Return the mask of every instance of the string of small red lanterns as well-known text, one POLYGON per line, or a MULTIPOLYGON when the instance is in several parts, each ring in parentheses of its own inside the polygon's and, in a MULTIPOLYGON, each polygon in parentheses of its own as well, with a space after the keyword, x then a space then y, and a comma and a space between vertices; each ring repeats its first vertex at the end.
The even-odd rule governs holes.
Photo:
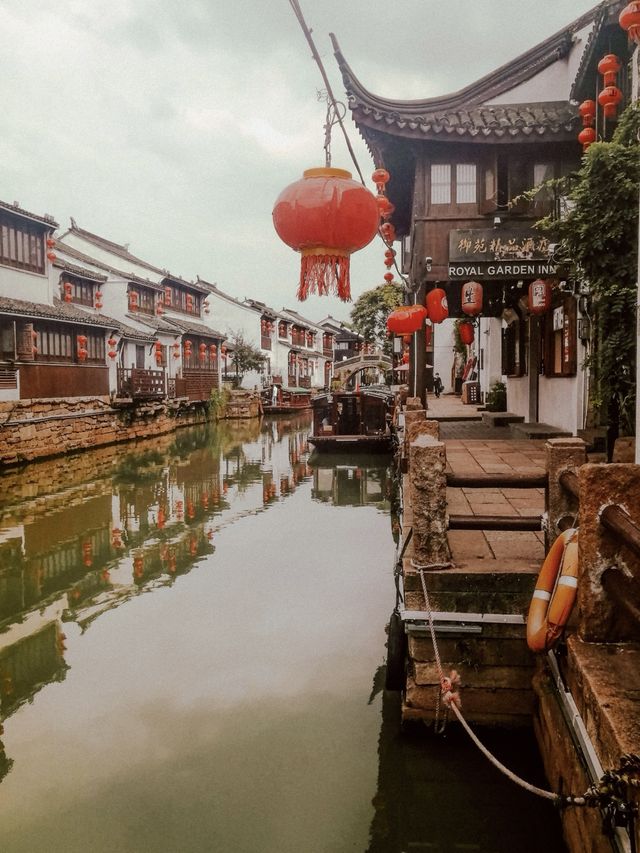
POLYGON ((581 103, 579 107, 579 112, 582 118, 583 128, 578 135, 578 140, 583 147, 583 152, 586 151, 591 144, 596 141, 596 133, 594 125, 597 107, 595 101, 589 99, 581 103))
POLYGON ((613 54, 607 54, 602 58, 598 64, 598 71, 603 77, 603 82, 604 86, 598 97, 598 102, 603 108, 603 113, 605 118, 615 118, 618 105, 623 97, 621 90, 615 85, 617 74, 621 67, 618 57, 613 54))

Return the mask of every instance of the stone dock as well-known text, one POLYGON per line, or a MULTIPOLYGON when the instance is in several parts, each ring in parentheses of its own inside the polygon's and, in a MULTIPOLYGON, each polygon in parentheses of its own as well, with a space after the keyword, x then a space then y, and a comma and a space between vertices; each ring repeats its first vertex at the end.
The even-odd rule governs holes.
MULTIPOLYGON (((428 414, 410 397, 403 411, 403 542, 402 577, 404 590, 403 617, 407 651, 402 720, 431 722, 441 714, 440 676, 429 626, 426 591, 435 626, 437 644, 444 672, 458 671, 463 714, 470 725, 533 726, 552 791, 582 795, 604 770, 619 770, 625 755, 640 751, 640 555, 600 528, 602 506, 620 504, 633 525, 640 525, 640 465, 592 463, 581 440, 561 437, 542 440, 514 439, 509 427, 483 423, 472 406, 463 406, 457 397, 430 401, 428 414), (575 522, 580 528, 580 575, 577 600, 563 640, 551 654, 534 655, 526 645, 526 616, 541 563, 557 532, 575 522), (574 478, 569 491, 563 478, 569 471, 574 478)), ((614 846, 603 830, 602 809, 573 807, 562 810, 565 838, 571 853, 596 853, 630 849, 627 830, 618 828, 614 846)), ((629 788, 628 799, 638 804, 640 788, 629 788)))

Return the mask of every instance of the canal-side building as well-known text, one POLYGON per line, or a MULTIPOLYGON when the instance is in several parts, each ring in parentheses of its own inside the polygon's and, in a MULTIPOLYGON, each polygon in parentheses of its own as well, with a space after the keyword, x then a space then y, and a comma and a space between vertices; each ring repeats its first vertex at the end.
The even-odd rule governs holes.
POLYGON ((292 309, 283 308, 278 317, 278 334, 281 344, 288 348, 287 361, 287 373, 290 386, 309 388, 320 388, 329 386, 332 373, 331 367, 332 359, 327 353, 330 343, 325 337, 322 326, 307 319, 292 309))
MULTIPOLYGON (((60 273, 53 234, 57 224, 50 216, 40 216, 25 210, 18 204, 0 203, 0 401, 34 400, 65 396, 97 396, 109 394, 109 372, 106 362, 106 343, 115 321, 95 312, 87 313, 68 301, 63 300, 53 282, 60 273)), ((74 268, 72 278, 84 281, 87 293, 98 292, 106 279, 102 274, 74 268)))
MULTIPOLYGON (((624 3, 605 1, 525 53, 457 92, 425 100, 404 101, 378 97, 362 86, 334 39, 335 52, 347 92, 352 116, 375 161, 391 173, 386 193, 395 207, 392 220, 401 243, 400 256, 404 271, 422 301, 435 287, 445 290, 451 318, 463 317, 463 285, 479 282, 484 290, 481 315, 469 356, 484 395, 495 381, 506 381, 508 409, 530 423, 544 422, 573 435, 585 425, 588 374, 584 367, 587 351, 588 308, 579 283, 571 280, 559 264, 553 245, 533 226, 542 217, 560 209, 563 202, 547 190, 525 195, 548 179, 564 176, 579 167, 582 149, 577 137, 583 127, 576 99, 597 96, 595 80, 585 83, 598 58, 596 34, 610 29, 624 3), (530 310, 529 285, 542 281, 551 285, 549 310, 541 317, 530 310)), ((439 372, 447 387, 453 388, 459 367, 455 362, 453 324, 446 321, 433 329, 433 355, 422 345, 416 347, 415 362, 419 377, 418 387, 430 387, 434 372, 439 372)), ((627 91, 625 63, 630 53, 620 32, 614 37, 623 61, 618 86, 627 91)))
POLYGON ((191 282, 142 260, 131 253, 127 245, 119 244, 81 228, 72 219, 70 228, 59 237, 56 246, 62 257, 81 260, 107 273, 102 302, 106 311, 129 326, 145 334, 145 343, 129 335, 114 345, 117 365, 117 381, 116 392, 118 396, 156 396, 185 397, 192 401, 208 401, 212 390, 220 386, 224 334, 216 330, 210 322, 211 311, 208 288, 198 282, 191 282))

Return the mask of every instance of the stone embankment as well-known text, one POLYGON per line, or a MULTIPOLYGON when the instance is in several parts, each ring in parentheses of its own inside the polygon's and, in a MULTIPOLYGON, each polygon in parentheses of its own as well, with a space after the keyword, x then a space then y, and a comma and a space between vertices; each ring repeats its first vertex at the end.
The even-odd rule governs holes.
MULTIPOLYGON (((410 528, 413 536, 404 556, 403 579, 408 653, 403 708, 403 719, 432 721, 441 707, 439 662, 430 635, 423 580, 440 630, 437 636, 444 674, 455 668, 461 677, 462 709, 467 720, 473 724, 533 725, 549 782, 548 788, 556 793, 581 795, 607 771, 640 779, 640 524, 640 466, 633 464, 596 464, 587 461, 585 442, 574 438, 557 438, 546 441, 474 440, 438 440, 438 422, 426 420, 427 413, 409 399, 405 410, 403 535, 406 543, 410 528), (546 549, 566 526, 579 527, 579 569, 577 599, 562 642, 548 654, 532 655, 525 642, 524 625, 533 587, 546 549), (541 473, 546 489, 538 485, 541 473), (626 770, 631 753, 632 770, 626 770)), ((570 853, 609 853, 612 849, 630 849, 629 838, 616 848, 603 830, 603 814, 598 807, 571 807, 562 810, 563 831, 570 853)), ((639 808, 640 789, 621 781, 621 796, 639 808)), ((635 823, 636 846, 640 848, 640 821, 635 823)))
POLYGON ((206 409, 201 405, 195 406, 182 400, 154 401, 113 405, 108 397, 74 397, 41 399, 0 402, 0 466, 11 466, 38 459, 172 432, 177 427, 203 423, 208 419, 206 409))

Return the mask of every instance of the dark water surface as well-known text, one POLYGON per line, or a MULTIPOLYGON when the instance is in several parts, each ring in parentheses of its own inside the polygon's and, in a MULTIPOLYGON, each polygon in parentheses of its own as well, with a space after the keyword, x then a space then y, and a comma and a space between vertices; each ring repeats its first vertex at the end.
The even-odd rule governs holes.
MULTIPOLYGON (((254 853, 340 853, 344 851, 562 851, 553 812, 506 782, 453 726, 444 740, 422 732, 399 735, 397 696, 382 692, 386 623, 394 601, 391 481, 386 458, 309 460, 306 444, 309 424, 304 416, 296 421, 278 419, 186 430, 142 444, 99 450, 6 473, 0 479, 0 780, 0 849, 5 853, 145 853, 155 851, 254 853)), ((530 735, 499 735, 492 743, 508 764, 541 782, 530 735)))

